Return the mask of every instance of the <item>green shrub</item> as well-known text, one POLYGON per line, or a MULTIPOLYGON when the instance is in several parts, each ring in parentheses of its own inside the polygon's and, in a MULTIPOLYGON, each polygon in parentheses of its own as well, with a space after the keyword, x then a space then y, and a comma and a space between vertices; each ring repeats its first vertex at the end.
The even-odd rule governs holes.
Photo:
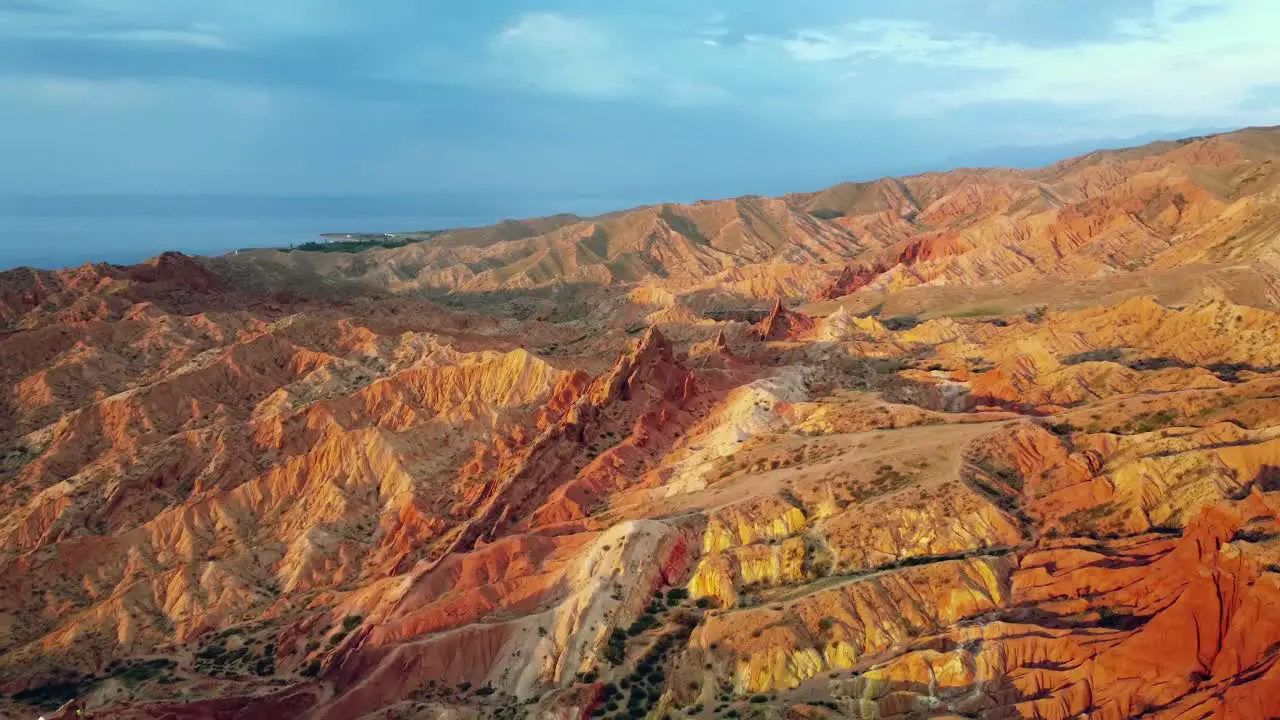
POLYGON ((177 667, 177 662, 167 659, 156 659, 130 663, 126 665, 118 665, 112 672, 113 676, 135 683, 147 681, 177 667))
POLYGON ((301 251, 331 253, 359 253, 375 248, 395 248, 404 247, 418 240, 403 239, 405 240, 359 240, 324 242, 308 242, 281 251, 284 252, 301 251))
POLYGON ((212 659, 217 658, 225 654, 226 648, 220 645, 211 645, 200 650, 197 654, 197 658, 206 659, 212 659))
POLYGON ((15 693, 11 698, 16 702, 45 709, 55 709, 80 695, 93 684, 92 679, 88 677, 79 679, 50 682, 15 693))

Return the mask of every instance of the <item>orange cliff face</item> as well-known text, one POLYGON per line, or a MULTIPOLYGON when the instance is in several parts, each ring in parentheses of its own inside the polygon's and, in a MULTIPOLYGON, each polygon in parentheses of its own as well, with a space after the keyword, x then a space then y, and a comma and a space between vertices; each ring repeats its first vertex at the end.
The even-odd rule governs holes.
POLYGON ((1276 130, 1252 131, 1091 155, 1037 171, 962 171, 839 186, 820 193, 646 208, 589 220, 566 216, 442 234, 422 243, 355 254, 252 252, 210 260, 167 254, 143 265, 0 273, 0 676, 0 715, 128 718, 706 717, 1257 718, 1280 716, 1280 626, 1270 609, 1280 600, 1280 290, 1274 252, 1276 130))

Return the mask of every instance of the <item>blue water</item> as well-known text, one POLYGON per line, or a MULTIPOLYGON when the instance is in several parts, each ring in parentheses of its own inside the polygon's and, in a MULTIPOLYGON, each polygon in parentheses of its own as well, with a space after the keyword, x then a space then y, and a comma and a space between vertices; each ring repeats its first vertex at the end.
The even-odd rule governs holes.
POLYGON ((397 232, 487 225, 507 217, 529 217, 558 211, 601 212, 614 207, 608 199, 571 199, 562 201, 504 202, 499 208, 462 197, 398 197, 367 196, 321 197, 201 196, 98 196, 0 197, 0 270, 21 266, 56 268, 92 262, 135 263, 170 249, 197 255, 215 255, 250 247, 284 247, 314 240, 320 233, 371 232, 397 232))

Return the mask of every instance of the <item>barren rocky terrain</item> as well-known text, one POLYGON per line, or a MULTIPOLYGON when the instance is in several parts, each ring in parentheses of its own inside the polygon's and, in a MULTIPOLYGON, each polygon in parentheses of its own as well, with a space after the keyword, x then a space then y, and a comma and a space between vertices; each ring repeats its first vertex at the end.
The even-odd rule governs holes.
POLYGON ((167 253, 145 264, 0 274, 0 716, 196 720, 230 718, 954 718, 1241 719, 1280 717, 1280 264, 1280 129, 1257 129, 1077 157, 1038 171, 964 170, 839 186, 815 193, 647 207, 592 219, 563 216, 439 234, 426 242, 356 253, 257 251, 208 260, 167 253))

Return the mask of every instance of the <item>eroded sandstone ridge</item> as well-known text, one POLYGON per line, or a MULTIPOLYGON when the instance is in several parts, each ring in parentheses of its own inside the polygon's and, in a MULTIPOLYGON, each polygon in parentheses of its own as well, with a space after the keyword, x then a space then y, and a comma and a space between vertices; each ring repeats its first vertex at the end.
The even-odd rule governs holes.
POLYGON ((254 252, 210 260, 167 254, 140 266, 0 273, 0 713, 144 720, 226 718, 1037 718, 1280 718, 1280 234, 1279 131, 1252 131, 1080 157, 1039 171, 961 171, 835 187, 821 193, 647 208, 589 220, 565 216, 441 234, 417 245, 352 254, 254 252))

